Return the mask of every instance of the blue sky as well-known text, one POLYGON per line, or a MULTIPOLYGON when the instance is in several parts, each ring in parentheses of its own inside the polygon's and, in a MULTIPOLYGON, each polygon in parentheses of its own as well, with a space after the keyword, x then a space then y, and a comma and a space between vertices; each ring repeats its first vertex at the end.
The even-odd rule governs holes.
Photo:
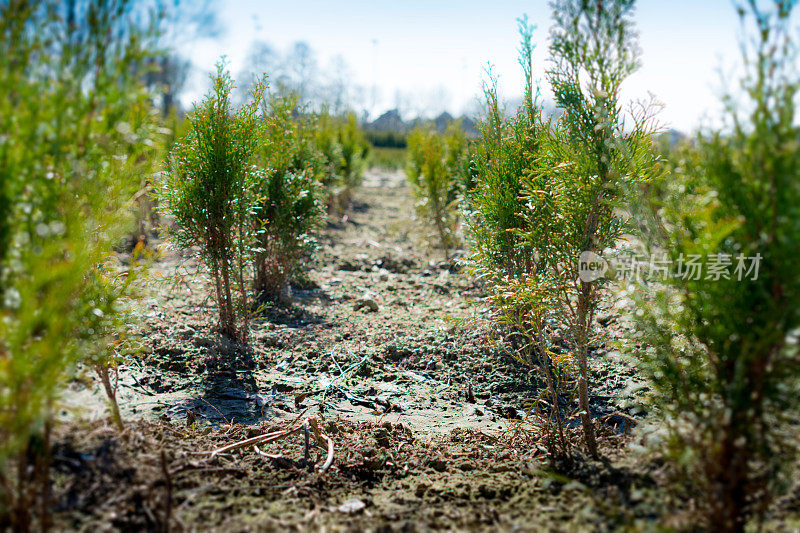
MULTIPOLYGON (((366 88, 364 103, 374 115, 395 106, 399 90, 405 98, 430 103, 429 107, 445 106, 452 114, 475 108, 487 63, 492 62, 503 95, 512 99, 522 92, 522 75, 517 62, 518 37, 515 20, 525 13, 536 26, 535 74, 541 79, 544 96, 548 95, 545 72, 550 11, 547 1, 487 0, 322 1, 312 0, 294 2, 231 0, 216 4, 224 30, 218 38, 194 41, 185 51, 203 72, 210 71, 218 57, 227 55, 233 73, 242 68, 249 47, 254 40, 266 41, 279 49, 286 49, 296 40, 310 43, 323 67, 339 54, 349 65, 355 83, 366 88), (372 88, 376 88, 373 107, 372 88)), ((643 98, 652 92, 665 106, 659 118, 667 125, 685 131, 714 122, 720 110, 719 99, 722 89, 730 84, 738 58, 737 38, 739 22, 730 0, 640 0, 635 15, 642 52, 642 68, 626 82, 623 95, 629 98, 643 98)), ((186 96, 189 101, 203 93, 205 75, 196 75, 186 96)))

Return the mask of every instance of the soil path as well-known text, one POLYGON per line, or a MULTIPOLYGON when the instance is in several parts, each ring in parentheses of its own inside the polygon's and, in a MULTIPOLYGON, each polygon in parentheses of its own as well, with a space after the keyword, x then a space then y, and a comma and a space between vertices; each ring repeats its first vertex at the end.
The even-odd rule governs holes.
MULTIPOLYGON (((507 358, 489 340, 488 322, 481 316, 480 291, 471 279, 443 260, 443 252, 430 247, 425 235, 428 229, 415 220, 412 198, 401 173, 370 171, 345 218, 325 227, 315 259, 300 286, 293 286, 291 305, 267 310, 254 320, 250 354, 213 333, 213 305, 206 297, 208 285, 191 254, 165 249, 154 266, 149 297, 142 302, 136 327, 144 345, 144 355, 121 367, 119 401, 125 418, 183 420, 190 410, 199 423, 279 421, 296 418, 302 411, 356 421, 388 420, 405 424, 422 433, 445 432, 457 427, 500 429, 504 418, 514 418, 537 389, 534 373, 507 358)), ((75 383, 67 395, 67 403, 81 408, 83 417, 105 417, 104 397, 97 387, 75 383)))
MULTIPOLYGON (((214 332, 214 309, 207 297, 209 285, 191 254, 165 250, 155 265, 133 324, 144 350, 121 367, 118 397, 127 429, 119 434, 108 427, 104 396, 94 383, 74 382, 65 396, 65 417, 81 416, 81 421, 59 426, 53 460, 56 529, 185 530, 248 531, 426 531, 430 529, 520 531, 609 529, 652 517, 651 506, 631 507, 631 487, 649 483, 648 477, 609 466, 576 463, 577 483, 540 469, 544 456, 534 424, 513 424, 539 389, 537 373, 510 358, 492 339, 480 288, 427 244, 427 229, 413 218, 413 202, 401 174, 370 171, 346 218, 324 228, 315 260, 292 289, 292 305, 267 309, 255 317, 250 347, 232 345, 214 332), (216 456, 208 452, 233 442, 290 427, 301 417, 314 417, 336 447, 333 466, 323 474, 324 451, 304 455, 302 434, 216 456)), ((624 409, 620 397, 633 371, 603 346, 593 348, 594 416, 624 409)), ((609 425, 599 431, 605 455, 613 458, 627 439, 609 425)), ((600 320, 610 339, 623 327, 616 314, 605 313, 600 320)))

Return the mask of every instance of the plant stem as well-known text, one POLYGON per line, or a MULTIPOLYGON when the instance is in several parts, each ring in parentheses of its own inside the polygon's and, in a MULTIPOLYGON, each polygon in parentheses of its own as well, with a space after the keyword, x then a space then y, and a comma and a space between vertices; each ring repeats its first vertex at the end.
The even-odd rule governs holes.
POLYGON ((105 364, 96 364, 94 367, 96 372, 102 383, 110 404, 112 419, 120 432, 124 430, 124 425, 116 396, 116 387, 112 387, 110 382, 109 365, 105 364))
POLYGON ((250 312, 247 295, 247 287, 244 281, 244 272, 245 268, 244 263, 244 245, 245 233, 244 227, 246 223, 245 216, 245 212, 246 208, 245 203, 244 192, 242 192, 242 197, 240 198, 238 238, 237 243, 238 247, 237 256, 238 263, 237 268, 238 281, 241 294, 242 325, 240 335, 240 340, 246 341, 249 333, 249 322, 250 312))
POLYGON ((538 340, 540 364, 545 371, 547 386, 551 396, 551 417, 555 417, 556 425, 558 429, 559 441, 562 451, 566 451, 567 447, 567 443, 563 431, 563 426, 558 401, 558 392, 555 379, 552 360, 548 352, 544 342, 544 337, 541 325, 538 332, 538 340))
POLYGON ((221 329, 223 334, 232 339, 236 339, 236 331, 235 318, 232 300, 232 295, 231 291, 229 265, 224 261, 221 270, 222 277, 223 301, 220 305, 221 321, 221 329))
POLYGON ((588 397, 588 340, 590 325, 590 315, 589 308, 592 288, 589 283, 581 282, 581 289, 578 296, 577 309, 578 313, 576 357, 579 365, 578 393, 579 397, 579 405, 586 446, 592 458, 597 459, 598 454, 588 397))

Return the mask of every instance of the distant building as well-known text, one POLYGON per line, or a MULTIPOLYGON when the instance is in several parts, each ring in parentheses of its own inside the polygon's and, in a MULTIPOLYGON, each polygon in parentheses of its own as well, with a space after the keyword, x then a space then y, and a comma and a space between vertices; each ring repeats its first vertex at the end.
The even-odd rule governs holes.
POLYGON ((464 115, 458 118, 454 118, 451 114, 445 111, 438 116, 431 120, 425 120, 417 118, 408 121, 404 121, 401 116, 398 109, 392 109, 384 113, 373 121, 364 124, 364 129, 373 132, 405 134, 416 127, 428 124, 432 125, 436 130, 443 133, 450 124, 460 119, 460 123, 466 135, 471 137, 479 135, 474 120, 464 115))
POLYGON ((364 129, 372 131, 389 132, 397 132, 404 133, 409 129, 403 121, 398 109, 393 109, 384 113, 373 121, 364 125, 364 129))

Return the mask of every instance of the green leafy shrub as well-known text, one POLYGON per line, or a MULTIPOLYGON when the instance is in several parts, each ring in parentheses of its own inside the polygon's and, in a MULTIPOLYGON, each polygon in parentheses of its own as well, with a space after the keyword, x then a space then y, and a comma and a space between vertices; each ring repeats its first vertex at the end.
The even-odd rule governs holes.
POLYGON ((407 147, 407 136, 405 133, 396 131, 380 131, 368 130, 364 132, 365 138, 373 148, 393 148, 402 149, 407 147))
POLYGON ((368 160, 368 166, 386 170, 394 171, 401 170, 405 168, 408 156, 407 148, 397 148, 377 147, 373 146, 370 150, 368 160))
POLYGON ((212 274, 216 301, 218 306, 220 331, 230 339, 245 339, 248 329, 248 284, 245 280, 247 263, 256 232, 250 219, 259 207, 259 199, 254 190, 259 180, 253 162, 260 138, 258 108, 264 88, 263 84, 257 85, 251 102, 236 111, 232 110, 230 100, 233 82, 223 63, 218 63, 216 75, 212 76, 213 90, 188 116, 191 127, 186 136, 177 143, 172 153, 172 161, 161 187, 159 198, 163 210, 174 218, 174 224, 168 230, 176 245, 182 248, 199 247, 201 258, 212 274))
POLYGON ((324 111, 317 116, 316 137, 317 147, 324 156, 326 171, 324 175, 323 182, 328 191, 328 209, 330 213, 340 214, 351 201, 353 192, 361 183, 369 152, 369 144, 366 140, 354 113, 349 113, 342 117, 335 117, 324 111))
POLYGON ((567 446, 563 430, 564 417, 559 408, 559 400, 567 383, 568 360, 554 353, 545 333, 552 314, 551 298, 553 289, 545 282, 554 281, 552 273, 543 269, 540 260, 542 241, 522 233, 528 226, 525 202, 522 197, 524 180, 534 171, 546 129, 533 78, 533 26, 523 17, 517 22, 521 39, 519 62, 523 69, 525 82, 523 103, 514 116, 508 117, 499 100, 496 80, 489 71, 489 79, 484 88, 485 107, 484 114, 478 125, 481 136, 468 146, 468 152, 462 159, 459 169, 460 186, 465 192, 464 213, 471 252, 467 259, 471 269, 487 286, 498 332, 513 357, 541 372, 545 386, 534 406, 533 413, 541 423, 547 445, 553 454, 561 454, 567 446))
MULTIPOLYGON (((139 81, 136 68, 150 56, 150 34, 137 23, 129 2, 109 0, 92 2, 5 2, 0 5, 0 283, 0 527, 23 531, 32 528, 31 508, 46 497, 48 429, 52 425, 57 395, 75 372, 79 362, 107 366, 118 319, 130 294, 129 282, 114 283, 113 246, 132 228, 133 200, 142 176, 151 173, 158 141, 149 95, 139 81)), ((46 516, 39 516, 42 528, 46 527, 46 516)))
POLYGON ((531 292, 548 294, 548 302, 553 315, 568 331, 567 343, 577 372, 578 413, 582 422, 586 446, 592 456, 598 457, 589 403, 588 349, 593 337, 593 318, 604 293, 605 279, 585 279, 578 268, 585 254, 598 256, 615 247, 623 233, 624 225, 620 214, 629 202, 629 191, 637 184, 648 179, 657 166, 657 158, 652 148, 653 136, 651 111, 648 107, 634 108, 625 132, 618 96, 621 84, 638 66, 635 37, 630 18, 634 1, 585 2, 580 0, 564 0, 553 3, 555 24, 551 32, 551 66, 547 73, 558 105, 564 114, 541 135, 540 153, 534 169, 524 181, 526 228, 519 234, 538 252, 537 267, 545 272, 527 277, 531 292))
POLYGON ((525 223, 522 215, 523 203, 520 197, 523 176, 530 172, 539 150, 539 136, 542 129, 541 108, 536 101, 536 94, 532 75, 533 29, 523 18, 519 23, 521 39, 520 63, 523 67, 526 82, 524 102, 514 117, 506 118, 504 109, 499 100, 496 80, 490 74, 489 81, 484 87, 485 111, 478 125, 481 136, 470 146, 469 157, 464 159, 459 176, 466 196, 465 209, 467 232, 471 249, 469 263, 478 276, 491 286, 520 276, 532 270, 533 248, 524 245, 516 233, 525 223))
POLYGON ((405 171, 417 202, 416 207, 421 217, 430 221, 435 227, 446 258, 449 258, 449 249, 457 244, 458 206, 460 199, 460 182, 458 178, 461 162, 466 149, 466 139, 458 123, 450 125, 443 136, 430 128, 417 128, 408 135, 408 151, 409 161, 405 171))
POLYGON ((339 174, 344 184, 347 202, 349 202, 353 192, 362 182, 366 161, 369 155, 370 147, 364 136, 363 132, 358 123, 357 115, 351 111, 345 115, 343 119, 339 121, 338 134, 338 141, 342 148, 342 159, 340 166, 339 174))
POLYGON ((308 117, 299 111, 297 96, 271 96, 266 103, 264 133, 260 148, 261 163, 265 169, 257 175, 256 191, 261 202, 258 210, 254 213, 257 235, 257 248, 254 257, 255 290, 261 298, 271 301, 278 300, 303 256, 310 252, 324 211, 320 178, 324 171, 322 157, 314 145, 313 124, 308 117))
MULTIPOLYGON (((559 236, 542 228, 534 233, 529 233, 531 227, 530 206, 524 195, 543 155, 544 138, 549 135, 549 124, 544 122, 533 78, 533 26, 524 17, 517 22, 521 39, 519 61, 525 77, 524 100, 516 114, 507 118, 499 100, 496 80, 490 75, 484 89, 485 113, 478 125, 481 136, 468 146, 468 154, 462 159, 459 170, 461 187, 465 192, 465 213, 471 249, 468 264, 487 286, 498 332, 513 357, 538 370, 545 384, 529 412, 542 433, 544 442, 552 457, 565 457, 569 451, 569 443, 564 433, 565 421, 570 415, 561 411, 563 396, 572 397, 574 368, 569 354, 560 352, 553 344, 550 334, 553 324, 560 322, 553 306, 561 281, 557 273, 547 267, 548 245, 559 242, 559 236)), ((535 212, 543 220, 556 215, 553 205, 543 204, 535 212)))
POLYGON ((741 83, 741 99, 727 97, 727 128, 700 136, 696 150, 684 154, 650 200, 659 225, 650 233, 652 245, 665 250, 676 270, 666 283, 638 303, 642 336, 635 340, 651 347, 642 354, 643 366, 655 391, 654 404, 668 430, 666 441, 658 439, 659 450, 669 452, 676 470, 698 507, 703 526, 718 531, 743 531, 751 517, 761 523, 771 501, 779 494, 786 468, 797 457, 786 437, 796 432, 799 363, 796 334, 800 325, 800 271, 797 267, 797 251, 800 247, 800 149, 796 105, 800 82, 796 70, 794 3, 774 2, 769 6, 753 2, 739 11, 744 21, 754 21, 743 46, 746 74, 741 83), (701 265, 700 271, 688 266, 692 261, 701 265))

